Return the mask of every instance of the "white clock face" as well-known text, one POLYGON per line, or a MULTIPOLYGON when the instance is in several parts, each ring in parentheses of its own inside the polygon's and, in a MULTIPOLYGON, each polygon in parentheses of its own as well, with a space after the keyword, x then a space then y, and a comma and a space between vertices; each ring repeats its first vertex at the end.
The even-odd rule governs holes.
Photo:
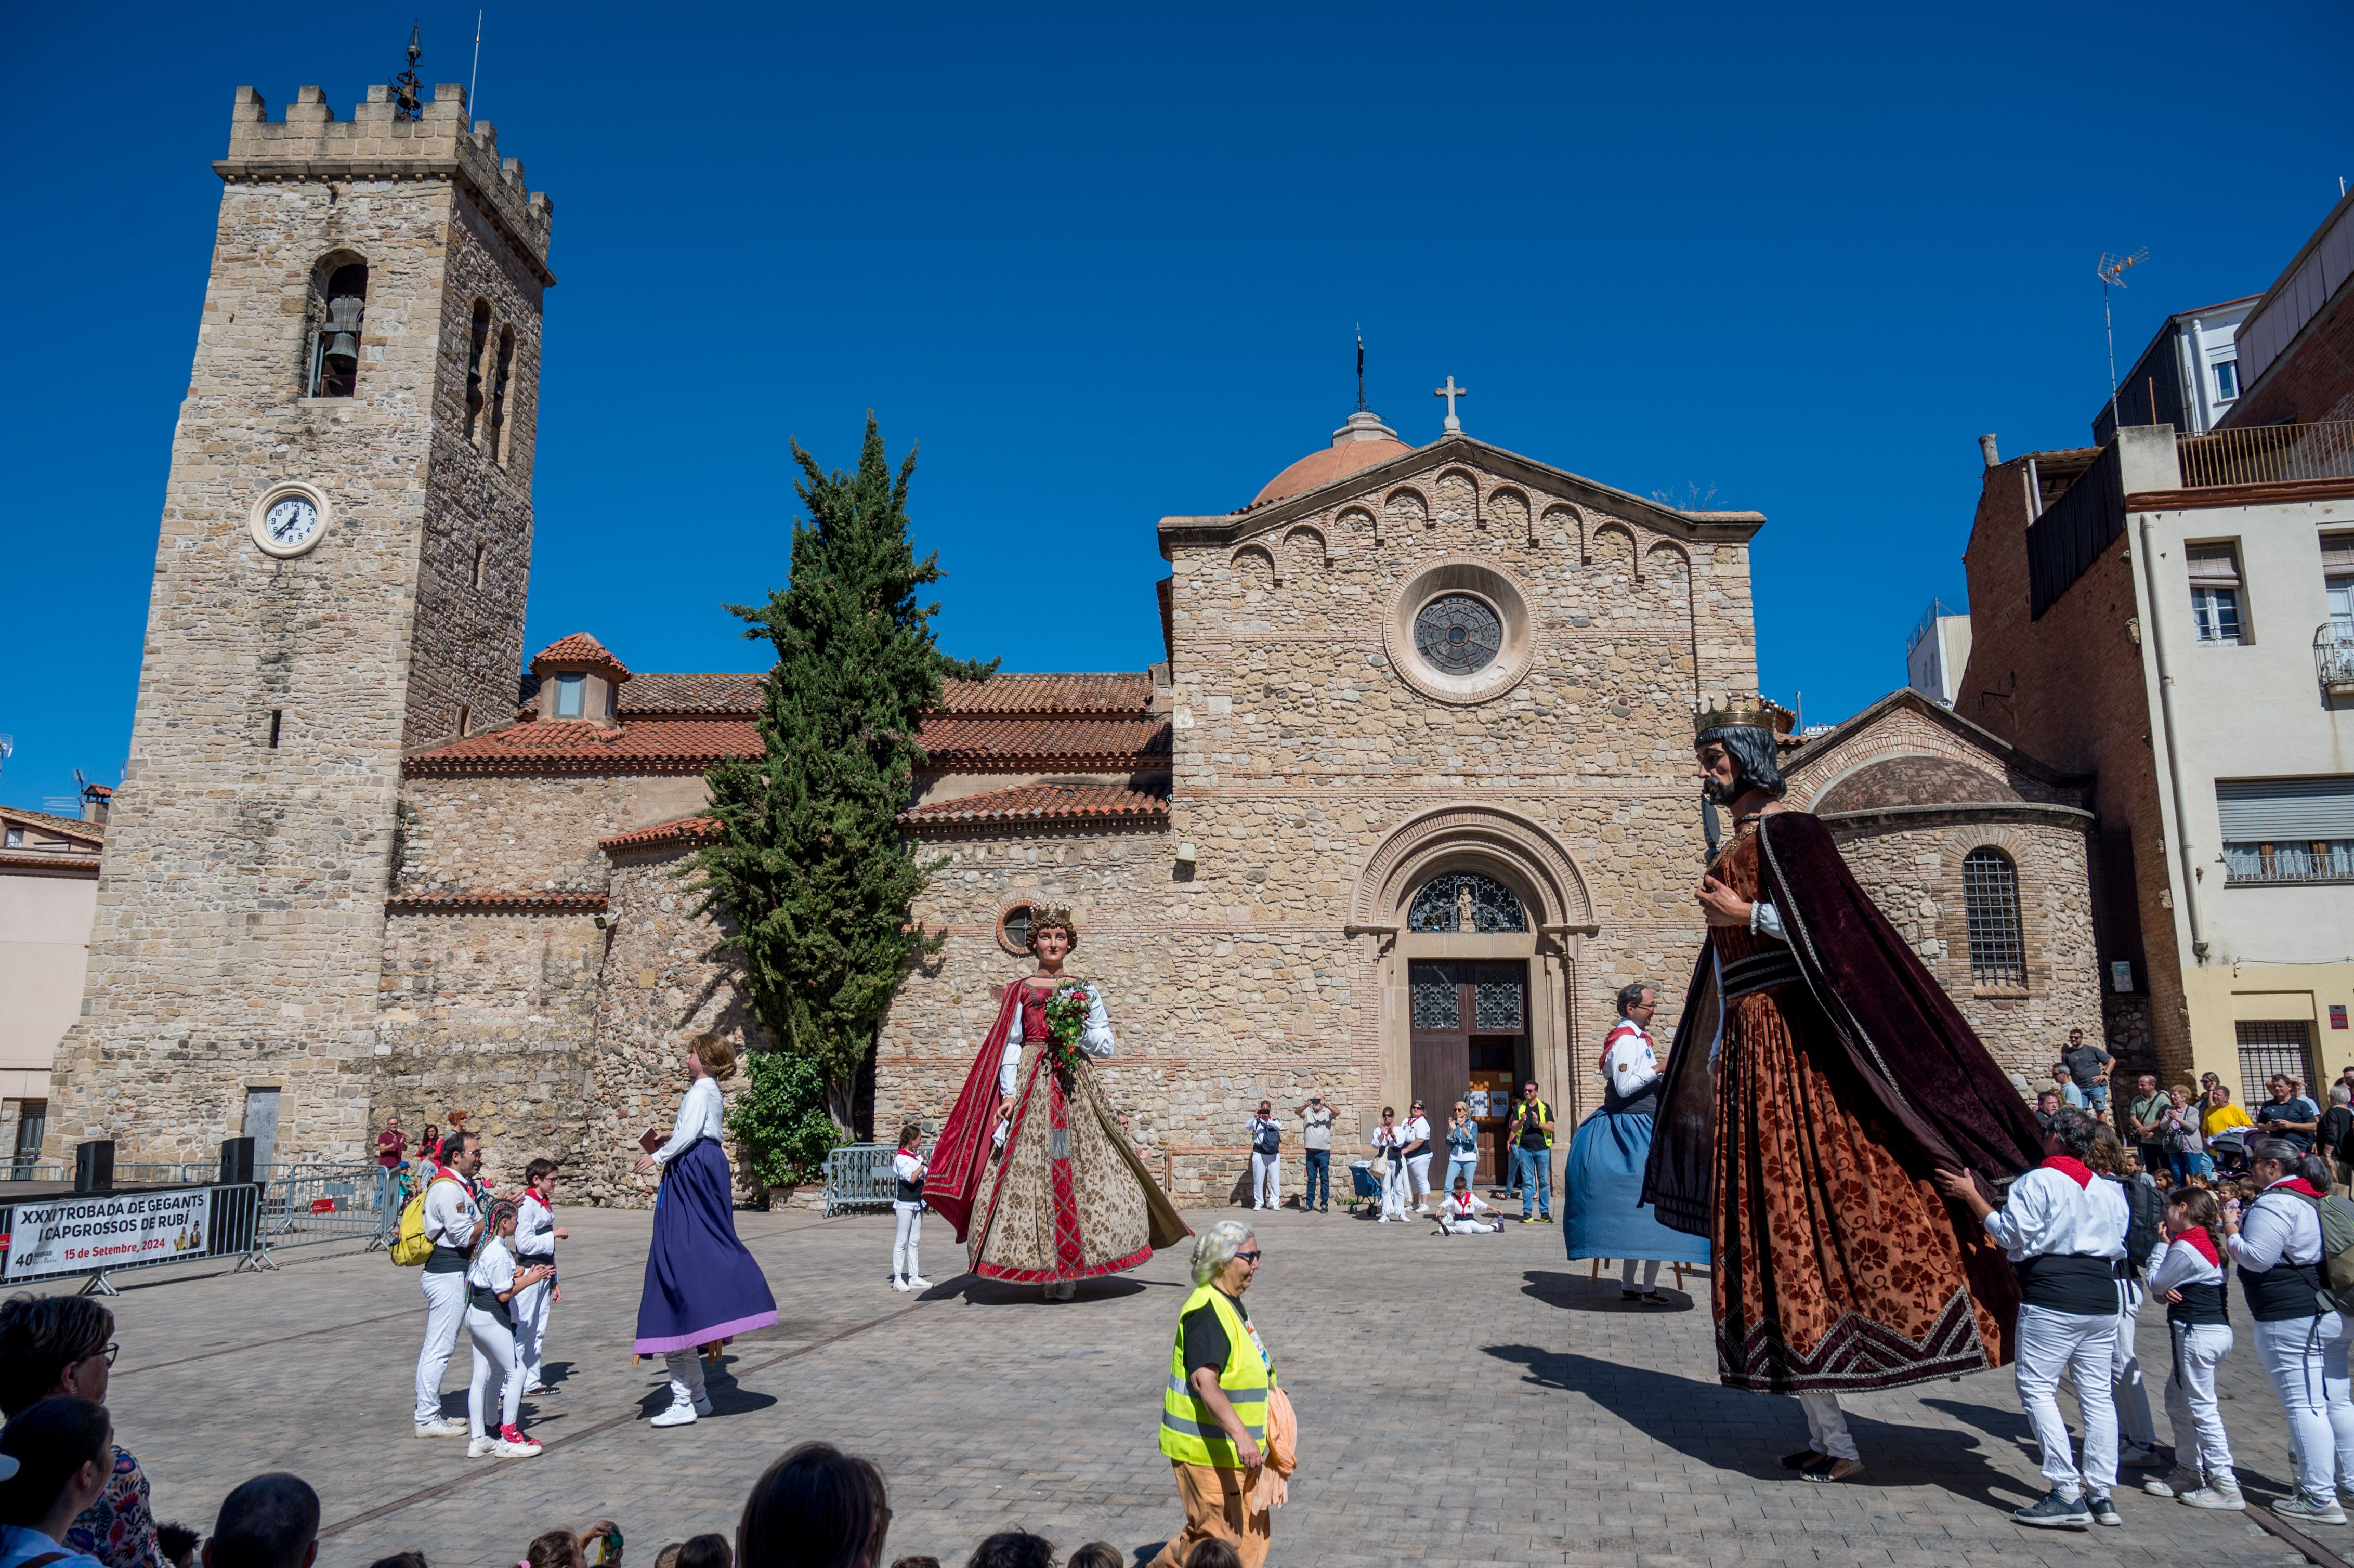
POLYGON ((292 495, 275 502, 264 514, 264 529, 270 544, 278 549, 291 552, 303 549, 314 540, 320 529, 320 517, 316 507, 307 497, 292 495))

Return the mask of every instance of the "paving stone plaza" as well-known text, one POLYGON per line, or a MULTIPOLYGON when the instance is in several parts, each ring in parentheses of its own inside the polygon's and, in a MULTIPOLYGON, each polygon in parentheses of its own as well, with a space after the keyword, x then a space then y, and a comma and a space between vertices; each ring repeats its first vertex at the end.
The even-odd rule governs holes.
MULTIPOLYGON (((1180 1248, 1064 1306, 956 1274, 962 1255, 936 1219, 926 1230, 929 1294, 888 1289, 889 1216, 742 1213, 738 1224, 777 1290, 780 1324, 735 1342, 712 1418, 676 1431, 649 1428, 663 1380, 628 1354, 651 1216, 642 1211, 571 1210, 547 1372, 561 1395, 525 1404, 525 1425, 548 1447, 530 1460, 466 1459, 464 1439, 410 1436, 410 1383, 423 1312, 417 1276, 372 1253, 289 1253, 274 1276, 170 1270, 124 1277, 111 1403, 120 1437, 153 1478, 157 1517, 204 1527, 238 1481, 274 1467, 304 1475, 324 1499, 323 1565, 358 1564, 413 1548, 438 1568, 509 1568, 538 1531, 610 1517, 623 1529, 631 1568, 648 1568, 664 1542, 733 1527, 751 1479, 790 1445, 822 1437, 880 1463, 894 1510, 889 1555, 927 1552, 958 1564, 985 1533, 1018 1525, 1070 1548, 1104 1538, 1142 1563, 1182 1520, 1153 1428, 1185 1264, 1180 1248)), ((1851 1401, 1867 1483, 1819 1488, 1790 1479, 1775 1460, 1805 1442, 1795 1402, 1731 1393, 1714 1383, 1703 1275, 1672 1309, 1622 1308, 1616 1278, 1565 1263, 1558 1227, 1511 1224, 1499 1236, 1440 1238, 1430 1228, 1288 1212, 1258 1217, 1267 1260, 1249 1300, 1301 1415, 1303 1467, 1275 1521, 1274 1563, 1471 1563, 2282 1564, 2304 1559, 2243 1516, 2204 1513, 2120 1489, 2125 1528, 2071 1534, 2025 1531, 2004 1516, 2042 1491, 2008 1372, 1851 1401)), ((2224 1416, 2251 1499, 2279 1496, 2290 1472, 2284 1420, 2245 1343, 2224 1364, 2224 1416)), ((462 1417, 471 1358, 462 1342, 445 1383, 445 1409, 462 1417)), ((2163 1329, 2144 1322, 2144 1361, 2164 1367, 2163 1329)))

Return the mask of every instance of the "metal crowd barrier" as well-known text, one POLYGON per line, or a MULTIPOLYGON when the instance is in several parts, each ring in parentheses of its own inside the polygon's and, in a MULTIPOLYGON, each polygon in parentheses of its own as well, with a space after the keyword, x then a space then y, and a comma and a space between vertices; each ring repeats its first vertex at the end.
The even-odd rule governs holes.
POLYGON ((298 1164, 271 1166, 262 1182, 251 1251, 239 1268, 275 1268, 271 1252, 295 1246, 354 1240, 366 1241, 371 1248, 385 1245, 390 1229, 398 1227, 398 1210, 392 1202, 396 1173, 372 1162, 363 1164, 298 1164))
POLYGON ((857 1208, 888 1205, 894 1199, 895 1181, 892 1164, 896 1150, 881 1144, 861 1143, 836 1147, 826 1158, 825 1214, 831 1216, 857 1208))

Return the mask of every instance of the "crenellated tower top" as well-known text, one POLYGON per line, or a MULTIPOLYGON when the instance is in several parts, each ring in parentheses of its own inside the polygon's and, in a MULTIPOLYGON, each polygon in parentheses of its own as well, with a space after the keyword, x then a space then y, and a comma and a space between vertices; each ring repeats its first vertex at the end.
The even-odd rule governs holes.
POLYGON ((338 120, 319 87, 302 86, 281 121, 271 121, 260 94, 249 85, 236 88, 228 154, 213 166, 225 182, 259 182, 281 179, 375 179, 452 178, 482 211, 546 285, 556 281, 546 266, 553 207, 546 193, 527 191, 522 161, 500 157, 493 122, 467 123, 467 91, 461 84, 441 83, 413 120, 399 112, 392 87, 375 84, 349 120, 338 120))

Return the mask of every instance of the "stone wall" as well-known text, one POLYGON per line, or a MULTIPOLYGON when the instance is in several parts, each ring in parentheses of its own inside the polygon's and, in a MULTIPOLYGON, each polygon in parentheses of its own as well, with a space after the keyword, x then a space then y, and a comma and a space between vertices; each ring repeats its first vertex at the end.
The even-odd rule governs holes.
POLYGON ((1834 821, 1832 831, 1850 870, 1946 991, 2000 1065, 2042 1088, 2072 1027, 2098 1039, 2102 1025, 2099 972, 2091 921, 2085 832, 2080 823, 1968 821, 1967 809, 1958 809, 1946 820, 1901 827, 1834 821), (2017 868, 2027 983, 2023 990, 1974 985, 1963 895, 1962 862, 1970 850, 1993 846, 2010 857, 2017 868))
POLYGON ((612 866, 598 844, 605 837, 691 815, 706 803, 707 790, 701 774, 680 775, 413 777, 402 789, 399 858, 392 891, 398 896, 457 893, 605 893, 612 866))
MULTIPOLYGON (((683 1059, 686 1042, 705 1030, 727 1034, 746 1052, 774 1048, 772 1039, 740 1001, 736 969, 711 951, 726 927, 692 914, 698 901, 680 880, 685 852, 675 849, 624 855, 612 867, 609 908, 613 923, 595 1000, 595 1043, 585 1100, 585 1151, 571 1175, 568 1198, 620 1207, 651 1204, 657 1180, 631 1172, 642 1133, 654 1128, 667 1137, 678 1105, 692 1082, 683 1059)), ((765 1190, 746 1172, 732 1136, 726 1139, 740 1202, 761 1201, 765 1190)), ((740 1075, 722 1086, 730 1102, 745 1080, 740 1075)))

